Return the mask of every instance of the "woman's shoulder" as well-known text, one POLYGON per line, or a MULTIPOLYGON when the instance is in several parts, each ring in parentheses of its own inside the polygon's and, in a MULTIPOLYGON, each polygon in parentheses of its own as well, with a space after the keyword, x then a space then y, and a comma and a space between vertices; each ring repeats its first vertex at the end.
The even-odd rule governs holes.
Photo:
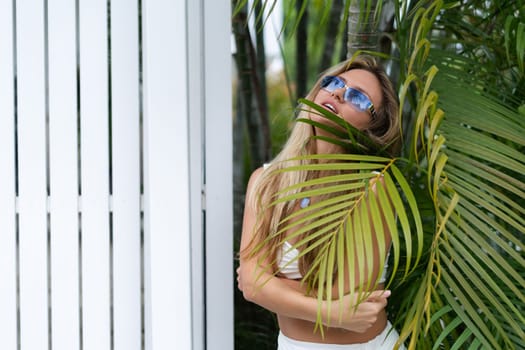
POLYGON ((255 212, 255 204, 256 200, 255 200, 260 192, 258 188, 260 181, 261 176, 265 169, 261 166, 253 171, 250 176, 247 184, 246 191, 246 206, 245 211, 250 208, 255 212))
POLYGON ((265 169, 265 168, 261 166, 261 167, 258 168, 254 170, 251 174, 249 179, 249 183, 255 182, 261 175, 265 169))
POLYGON ((259 180, 260 177, 264 170, 264 167, 261 166, 253 171, 250 176, 248 181, 247 188, 247 192, 250 193, 256 185, 255 185, 259 180))
POLYGON ((267 171, 272 163, 266 163, 261 166, 253 171, 250 176, 248 182, 246 191, 248 196, 252 195, 253 193, 258 191, 257 188, 259 183, 260 183, 263 173, 267 171))
POLYGON ((262 173, 270 167, 271 163, 264 163, 263 165, 258 168, 254 170, 250 176, 248 184, 249 188, 251 183, 252 187, 254 182, 255 183, 260 177, 262 173))

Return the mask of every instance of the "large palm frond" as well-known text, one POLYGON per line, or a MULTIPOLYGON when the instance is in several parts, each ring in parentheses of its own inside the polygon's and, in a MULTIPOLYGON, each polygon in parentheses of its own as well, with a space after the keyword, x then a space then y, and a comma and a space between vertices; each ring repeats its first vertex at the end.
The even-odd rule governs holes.
MULTIPOLYGON (((427 189, 434 208, 433 216, 423 214, 427 251, 417 272, 400 283, 392 299, 395 306, 394 319, 402 327, 401 338, 407 340, 410 348, 460 348, 469 345, 473 348, 502 349, 523 348, 525 296, 523 292, 525 272, 524 245, 524 164, 525 123, 518 111, 525 92, 519 89, 524 76, 514 58, 521 54, 507 54, 509 63, 495 70, 494 62, 482 64, 483 60, 468 59, 469 55, 460 56, 445 45, 440 45, 441 50, 431 49, 430 34, 437 19, 443 21, 443 3, 436 1, 429 6, 419 8, 411 20, 413 44, 408 43, 410 56, 400 94, 402 103, 406 100, 413 106, 414 126, 405 148, 409 158, 427 171, 420 170, 422 175, 414 176, 408 167, 405 173, 414 180, 414 185, 427 189)), ((523 39, 518 23, 516 32, 506 34, 506 47, 518 47, 523 39)), ((428 201, 423 192, 421 198, 428 201)))
MULTIPOLYGON (((525 349, 525 214, 525 173, 524 70, 525 24, 520 16, 524 10, 511 8, 517 4, 503 1, 483 2, 473 0, 464 2, 420 1, 410 8, 403 1, 397 9, 398 28, 407 30, 398 36, 399 65, 401 69, 399 95, 406 126, 403 159, 374 156, 346 155, 318 156, 321 164, 289 168, 282 171, 319 171, 318 165, 331 170, 351 169, 344 178, 323 178, 314 183, 298 184, 294 195, 286 196, 280 200, 297 200, 305 196, 323 196, 330 193, 341 193, 319 201, 283 221, 284 230, 314 230, 318 233, 305 238, 294 247, 314 246, 319 253, 307 278, 311 286, 319 289, 318 299, 331 298, 330 286, 334 284, 342 292, 342 261, 348 258, 348 263, 361 277, 372 262, 366 253, 373 242, 367 234, 375 230, 377 242, 384 242, 385 232, 377 226, 371 227, 367 218, 385 222, 392 236, 394 252, 391 263, 394 267, 390 303, 391 319, 400 330, 401 340, 411 349, 480 349, 525 349), (385 174, 385 181, 376 181, 376 196, 370 193, 370 181, 379 177, 373 170, 385 174), (354 251, 355 245, 364 247, 362 252, 354 251), (479 25, 485 25, 487 30, 478 31, 479 25), (504 16, 504 21, 496 21, 497 16, 504 16), (497 23, 504 23, 505 31, 497 23), (492 36, 485 34, 490 28, 492 36)), ((362 277, 354 287, 359 293, 370 287, 362 277)))
MULTIPOLYGON (((468 329, 472 334, 468 339, 476 338, 487 348, 508 348, 525 345, 524 341, 516 342, 512 339, 525 339, 525 318, 523 314, 525 307, 525 266, 523 234, 525 230, 525 156, 522 151, 525 145, 525 124, 518 114, 515 106, 504 104, 494 99, 495 92, 479 81, 472 79, 471 69, 482 68, 475 62, 458 58, 442 60, 439 73, 433 85, 439 95, 439 106, 445 110, 446 115, 439 128, 439 134, 445 139, 440 153, 446 160, 436 191, 437 209, 440 214, 448 211, 453 198, 458 198, 453 213, 445 223, 436 252, 441 262, 440 267, 442 279, 438 281, 438 291, 452 308, 459 319, 454 329, 468 329)), ((439 59, 439 55, 435 53, 431 56, 439 59)))
POLYGON ((525 124, 517 111, 517 106, 507 105, 494 98, 495 92, 473 77, 472 71, 482 68, 475 62, 457 57, 453 59, 432 51, 431 56, 440 69, 432 81, 436 99, 434 104, 429 104, 419 134, 424 138, 415 143, 426 143, 426 154, 420 164, 428 164, 428 184, 435 210, 435 228, 431 235, 431 245, 418 278, 401 284, 406 296, 413 290, 411 299, 401 303, 396 315, 403 324, 402 337, 409 337, 411 347, 423 348, 429 346, 460 347, 467 344, 479 344, 482 348, 495 349, 520 348, 524 346, 525 268, 523 233, 525 229, 525 177, 525 157, 522 151, 525 145, 525 124))
MULTIPOLYGON (((407 180, 400 167, 406 166, 403 160, 380 156, 357 154, 368 146, 358 145, 354 154, 329 154, 302 156, 301 161, 314 160, 307 165, 286 166, 275 171, 274 175, 282 172, 305 171, 317 173, 329 173, 333 175, 317 177, 275 193, 276 200, 269 205, 299 201, 305 198, 312 199, 312 204, 291 214, 282 221, 279 230, 260 243, 256 250, 278 237, 282 241, 294 241, 289 250, 300 249, 298 259, 316 250, 316 254, 303 280, 320 302, 337 294, 341 300, 345 294, 359 293, 358 299, 366 298, 367 292, 377 286, 377 278, 372 275, 376 261, 373 253, 375 247, 379 247, 380 265, 385 265, 387 233, 392 237, 392 277, 399 270, 405 271, 399 275, 407 277, 417 265, 423 250, 423 229, 416 199, 407 180), (345 280, 349 282, 349 287, 345 287, 345 280), (288 235, 283 234, 288 231, 294 232, 288 235), (398 265, 403 260, 403 266, 398 265)), ((355 143, 366 138, 347 124, 346 129, 355 143)), ((318 112, 331 121, 338 117, 320 107, 318 112)), ((341 145, 339 138, 324 137, 323 140, 341 145)), ((347 123, 339 118, 341 125, 347 123)), ((325 131, 336 131, 329 127, 325 131)))

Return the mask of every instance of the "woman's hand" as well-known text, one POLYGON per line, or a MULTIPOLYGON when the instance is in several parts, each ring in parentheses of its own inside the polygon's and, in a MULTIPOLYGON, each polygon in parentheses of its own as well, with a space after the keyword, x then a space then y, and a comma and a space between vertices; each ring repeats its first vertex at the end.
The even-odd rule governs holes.
MULTIPOLYGON (((358 299, 357 293, 344 295, 341 301, 337 300, 325 301, 322 307, 323 324, 327 326, 340 328, 359 333, 365 333, 377 320, 379 315, 387 305, 387 298, 391 295, 391 291, 377 290, 370 293, 367 299, 363 301, 356 307, 358 299), (328 303, 330 303, 330 317, 328 317, 328 303)), ((317 299, 313 297, 306 297, 302 291, 300 281, 284 279, 273 277, 274 281, 281 285, 281 293, 290 293, 298 298, 307 298, 312 301, 308 304, 314 306, 317 304, 317 299)), ((236 269, 237 279, 237 286, 240 291, 243 291, 243 280, 241 270, 241 265, 236 269)), ((313 320, 316 314, 311 314, 309 318, 313 320)))
POLYGON ((243 291, 241 273, 241 268, 240 266, 236 269, 237 279, 237 285, 238 289, 242 292, 243 291))
MULTIPOLYGON (((333 321, 328 325, 342 328, 352 331, 360 333, 366 332, 378 319, 379 315, 387 305, 387 298, 391 295, 391 291, 377 290, 370 293, 367 299, 363 301, 356 306, 358 299, 357 293, 344 295, 342 301, 336 300, 331 301, 330 319, 333 321)), ((323 306, 323 314, 327 314, 328 301, 323 306)))
MULTIPOLYGON (((368 298, 356 306, 358 299, 356 294, 343 296, 341 303, 338 299, 323 302, 320 310, 317 298, 305 295, 305 286, 299 281, 280 278, 265 269, 269 265, 261 266, 257 258, 246 254, 241 254, 239 262, 241 266, 236 270, 237 276, 237 286, 243 293, 245 299, 282 316, 308 321, 313 323, 317 322, 319 310, 323 325, 331 327, 343 328, 355 332, 364 332, 372 326, 387 304, 386 299, 390 295, 390 291, 373 291, 368 298), (329 304, 331 313, 327 313, 329 304)), ((252 201, 250 197, 253 193, 252 186, 262 171, 262 167, 253 173, 248 184, 246 203, 244 214, 240 251, 244 252, 249 246, 253 234, 257 216, 256 209, 249 205, 252 201)))

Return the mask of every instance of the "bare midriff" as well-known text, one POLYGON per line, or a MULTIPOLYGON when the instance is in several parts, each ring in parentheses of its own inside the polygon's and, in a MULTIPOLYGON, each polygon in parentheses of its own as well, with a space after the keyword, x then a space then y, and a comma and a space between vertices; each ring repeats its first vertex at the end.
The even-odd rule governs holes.
MULTIPOLYGON (((377 337, 385 328, 387 324, 387 315, 384 309, 378 314, 377 320, 369 329, 361 333, 348 330, 343 328, 323 326, 323 334, 319 328, 314 328, 316 323, 300 319, 277 315, 280 329, 283 334, 292 339, 308 342, 331 344, 350 344, 365 343, 377 337)), ((289 280, 289 284, 293 284, 297 288, 296 281, 289 280)), ((385 285, 379 284, 376 289, 382 289, 385 285)))
MULTIPOLYGON (((280 329, 283 334, 292 339, 308 342, 331 344, 355 344, 368 342, 378 336, 385 328, 388 322, 386 310, 384 309, 378 313, 376 322, 364 332, 356 332, 338 327, 331 327, 323 326, 323 332, 312 322, 301 319, 293 318, 277 314, 280 329)), ((375 263, 371 275, 371 280, 377 280, 382 272, 379 269, 379 251, 376 243, 374 250, 375 263)), ((283 278, 286 283, 293 288, 304 293, 305 292, 299 280, 291 280, 283 278)), ((385 287, 383 283, 379 283, 374 289, 381 290, 385 287)), ((333 295, 334 301, 338 297, 337 289, 334 288, 333 295)), ((389 236, 384 244, 387 249, 390 245, 390 238, 389 236)), ((360 283, 357 273, 354 280, 355 285, 360 283)), ((365 266, 365 274, 369 274, 365 266)), ((345 283, 345 288, 348 288, 348 283, 345 283)), ((357 260, 354 266, 358 266, 357 260)), ((297 243, 291 240, 292 244, 297 243)))
POLYGON ((311 322, 282 316, 278 315, 279 327, 283 334, 290 338, 301 341, 309 342, 333 344, 349 344, 364 343, 373 339, 383 331, 387 323, 387 316, 384 310, 378 315, 378 319, 365 333, 359 333, 340 328, 330 327, 324 326, 322 335, 319 329, 315 330, 315 324, 311 322))

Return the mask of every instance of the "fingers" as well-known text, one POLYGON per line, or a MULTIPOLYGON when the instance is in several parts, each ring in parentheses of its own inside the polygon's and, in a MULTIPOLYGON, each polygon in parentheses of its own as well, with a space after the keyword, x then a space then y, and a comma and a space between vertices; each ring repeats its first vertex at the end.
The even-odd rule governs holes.
MULTIPOLYGON (((352 331, 360 333, 366 332, 370 327, 374 325, 377 321, 380 314, 385 308, 387 304, 387 298, 391 295, 391 291, 387 290, 378 290, 370 293, 370 294, 366 300, 361 300, 357 307, 353 306, 356 301, 358 301, 358 297, 357 293, 352 295, 352 299, 346 298, 345 302, 349 302, 348 306, 344 306, 343 314, 339 321, 339 327, 352 331)), ((345 297, 350 297, 350 295, 346 295, 345 297)))
POLYGON ((240 266, 236 269, 237 279, 236 277, 237 281, 237 285, 238 289, 242 292, 243 290, 242 286, 242 282, 240 274, 240 268, 241 270, 240 266))
POLYGON ((365 332, 377 322, 379 314, 383 311, 387 304, 387 298, 376 297, 373 301, 368 300, 360 304, 354 316, 354 321, 360 321, 356 323, 352 327, 355 332, 361 333, 365 332))
MULTIPOLYGON (((361 299, 361 303, 374 303, 379 304, 382 308, 386 307, 387 302, 387 298, 391 295, 391 290, 375 290, 370 293, 366 299, 361 299)), ((360 298, 358 292, 353 294, 346 294, 343 298, 346 305, 353 307, 360 298)))
POLYGON ((391 291, 389 290, 376 290, 372 292, 371 292, 368 298, 367 297, 367 301, 380 301, 378 300, 383 299, 385 300, 391 295, 391 291))
POLYGON ((369 302, 376 304, 378 308, 378 310, 384 309, 387 305, 387 298, 391 295, 391 291, 389 290, 375 290, 377 291, 373 291, 367 299, 366 301, 369 302))

